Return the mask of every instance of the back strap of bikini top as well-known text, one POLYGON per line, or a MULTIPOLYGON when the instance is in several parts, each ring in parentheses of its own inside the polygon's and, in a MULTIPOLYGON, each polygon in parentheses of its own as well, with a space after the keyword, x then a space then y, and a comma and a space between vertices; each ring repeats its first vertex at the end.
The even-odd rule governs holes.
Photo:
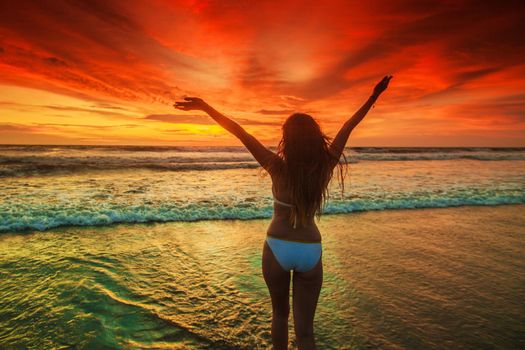
POLYGON ((294 205, 290 204, 280 201, 274 197, 274 201, 279 204, 285 206, 290 207, 294 207, 294 205))

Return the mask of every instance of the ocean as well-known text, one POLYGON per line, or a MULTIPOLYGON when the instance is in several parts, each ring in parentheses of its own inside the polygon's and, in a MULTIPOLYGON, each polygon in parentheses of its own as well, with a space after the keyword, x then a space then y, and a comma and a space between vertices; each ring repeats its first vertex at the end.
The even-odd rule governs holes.
MULTIPOLYGON (((272 214, 271 182, 248 152, 241 147, 7 146, 0 147, 0 349, 270 349, 271 303, 261 270, 262 246, 272 214)), ((525 347, 525 148, 349 148, 344 152, 350 161, 343 194, 336 179, 330 185, 332 194, 318 225, 322 234, 324 280, 315 319, 315 333, 318 349, 519 349, 525 347)), ((291 349, 295 346, 292 311, 289 324, 291 349)))
MULTIPOLYGON (((0 146, 0 232, 46 229, 63 226, 104 225, 122 223, 271 218, 272 208, 271 180, 243 147, 152 147, 122 146, 116 147, 94 146, 0 146)), ((343 194, 336 179, 331 184, 332 197, 325 209, 325 214, 333 214, 372 210, 447 207, 466 205, 492 205, 525 203, 525 148, 349 148, 345 152, 349 165, 343 194)))

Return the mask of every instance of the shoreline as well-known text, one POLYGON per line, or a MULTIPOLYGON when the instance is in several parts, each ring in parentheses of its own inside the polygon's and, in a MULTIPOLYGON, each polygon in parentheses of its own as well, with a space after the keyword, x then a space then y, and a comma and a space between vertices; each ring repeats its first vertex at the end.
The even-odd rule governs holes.
MULTIPOLYGON (((142 225, 147 226, 167 224, 184 224, 211 223, 258 222, 271 221, 272 217, 268 218, 252 218, 242 219, 238 218, 232 219, 227 218, 223 219, 199 219, 188 221, 179 220, 155 221, 155 220, 143 222, 118 222, 106 224, 94 225, 63 225, 42 230, 28 229, 17 231, 0 231, 0 237, 8 235, 26 235, 71 229, 87 229, 108 228, 122 226, 127 226, 142 225)), ((470 210, 482 208, 512 208, 521 206, 525 207, 525 203, 511 203, 509 204, 481 205, 463 205, 443 207, 404 208, 402 209, 396 208, 388 209, 358 210, 346 213, 335 213, 323 214, 318 222, 316 218, 316 223, 319 227, 324 219, 345 216, 351 217, 355 215, 387 213, 404 213, 418 211, 432 211, 437 210, 441 211, 456 210, 470 210)))

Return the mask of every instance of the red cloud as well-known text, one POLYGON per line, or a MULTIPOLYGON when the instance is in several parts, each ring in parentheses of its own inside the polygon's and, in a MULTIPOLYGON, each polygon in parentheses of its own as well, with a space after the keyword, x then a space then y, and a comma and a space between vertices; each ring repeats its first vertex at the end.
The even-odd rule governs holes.
MULTIPOLYGON (((383 117, 396 112, 399 123, 427 112, 436 120, 458 121, 461 115, 476 115, 488 122, 479 124, 489 128, 495 114, 523 132, 522 110, 514 105, 491 103, 513 97, 523 104, 523 96, 515 96, 525 83, 523 24, 525 20, 525 7, 522 2, 466 1, 393 1, 351 2, 343 0, 320 2, 289 1, 271 2, 209 1, 154 1, 138 0, 115 2, 100 1, 4 2, 0 3, 0 35, 3 39, 0 49, 0 83, 34 87, 99 103, 110 100, 149 108, 145 114, 168 114, 172 101, 185 94, 198 94, 211 100, 222 108, 246 115, 245 123, 257 124, 247 113, 286 115, 295 110, 320 110, 327 122, 341 122, 366 99, 373 86, 383 75, 394 74, 394 79, 382 102, 383 117)), ((267 138, 278 140, 278 130, 267 138)), ((382 141, 388 134, 385 124, 376 124, 386 130, 382 141)))

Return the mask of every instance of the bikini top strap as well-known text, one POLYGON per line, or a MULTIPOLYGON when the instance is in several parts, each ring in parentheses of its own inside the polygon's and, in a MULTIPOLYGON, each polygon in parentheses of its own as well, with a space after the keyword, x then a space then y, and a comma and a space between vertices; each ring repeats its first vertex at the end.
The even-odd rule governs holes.
POLYGON ((290 204, 280 201, 274 197, 274 201, 279 204, 285 206, 290 207, 294 207, 294 205, 290 204))

